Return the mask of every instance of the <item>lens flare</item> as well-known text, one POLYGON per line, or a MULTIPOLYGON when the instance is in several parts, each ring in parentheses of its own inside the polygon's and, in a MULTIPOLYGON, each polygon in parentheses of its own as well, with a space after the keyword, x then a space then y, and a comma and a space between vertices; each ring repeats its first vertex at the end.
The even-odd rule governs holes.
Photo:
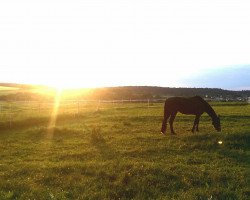
POLYGON ((58 111, 60 103, 62 90, 57 90, 57 92, 55 96, 54 101, 53 112, 52 110, 50 121, 48 127, 47 137, 48 139, 52 139, 54 134, 54 131, 55 127, 58 114, 58 111))

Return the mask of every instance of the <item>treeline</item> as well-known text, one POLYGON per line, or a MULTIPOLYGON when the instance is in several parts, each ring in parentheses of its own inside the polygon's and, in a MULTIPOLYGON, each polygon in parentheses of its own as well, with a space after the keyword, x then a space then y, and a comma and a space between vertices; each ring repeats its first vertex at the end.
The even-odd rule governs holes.
MULTIPOLYGON (((215 88, 178 88, 162 87, 140 86, 126 86, 122 87, 111 87, 88 89, 89 90, 83 89, 69 91, 62 93, 62 99, 74 99, 97 100, 109 100, 146 99, 164 99, 168 97, 175 96, 193 96, 198 95, 210 99, 222 98, 225 99, 234 99, 241 98, 247 99, 247 97, 250 97, 250 90, 242 91, 234 91, 226 90, 215 88)), ((33 91, 31 86, 26 85, 23 87, 19 87, 20 89, 12 93, 0 92, 0 100, 4 101, 13 100, 20 100, 24 101, 29 100, 53 100, 55 93, 45 94, 37 93, 33 91)), ((17 85, 13 84, 13 87, 17 87, 17 85)))
POLYGON ((96 99, 97 98, 106 97, 104 98, 110 99, 108 98, 115 99, 120 99, 124 98, 129 99, 129 98, 136 99, 141 98, 145 99, 150 98, 163 98, 173 96, 193 96, 198 95, 204 97, 215 97, 213 98, 220 97, 230 97, 234 98, 241 97, 245 97, 250 96, 250 91, 232 91, 214 88, 177 88, 161 87, 139 86, 130 86, 128 87, 120 87, 102 88, 96 89, 92 92, 96 99))
MULTIPOLYGON (((160 99, 169 97, 174 96, 193 96, 197 95, 201 96, 205 98, 229 98, 234 99, 239 97, 246 98, 250 96, 250 91, 232 91, 214 88, 176 88, 162 87, 140 86, 129 86, 125 87, 120 87, 100 88, 94 89, 89 95, 88 93, 89 98, 96 99, 160 99)), ((84 95, 80 97, 88 98, 84 95)))

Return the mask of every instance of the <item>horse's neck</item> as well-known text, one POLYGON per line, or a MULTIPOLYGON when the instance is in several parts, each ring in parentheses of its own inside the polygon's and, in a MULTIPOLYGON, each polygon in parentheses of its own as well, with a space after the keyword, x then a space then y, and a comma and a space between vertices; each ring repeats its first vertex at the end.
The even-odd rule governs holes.
POLYGON ((206 102, 206 112, 212 119, 213 121, 217 116, 215 112, 211 106, 206 102))

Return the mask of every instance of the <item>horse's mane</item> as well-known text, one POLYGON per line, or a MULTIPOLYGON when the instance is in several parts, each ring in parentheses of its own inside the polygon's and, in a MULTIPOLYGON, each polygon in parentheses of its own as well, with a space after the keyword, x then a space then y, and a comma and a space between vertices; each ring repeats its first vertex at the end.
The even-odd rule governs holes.
POLYGON ((207 112, 214 120, 215 116, 216 118, 217 116, 214 110, 208 102, 203 99, 203 98, 199 96, 195 96, 194 98, 196 98, 200 100, 206 107, 207 108, 207 112))

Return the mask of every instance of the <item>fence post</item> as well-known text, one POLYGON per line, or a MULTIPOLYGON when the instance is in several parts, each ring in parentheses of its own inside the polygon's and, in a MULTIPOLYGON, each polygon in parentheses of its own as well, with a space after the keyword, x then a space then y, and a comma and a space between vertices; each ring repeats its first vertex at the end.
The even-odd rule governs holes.
POLYGON ((38 106, 39 113, 40 115, 41 108, 41 104, 40 100, 38 106))
POLYGON ((77 101, 77 113, 79 116, 79 98, 77 101))
POLYGON ((148 107, 149 109, 150 102, 149 98, 148 101, 148 107))
POLYGON ((12 128, 12 113, 10 111, 9 118, 9 128, 12 128))
POLYGON ((98 105, 96 111, 99 111, 100 104, 100 100, 99 98, 98 105))

